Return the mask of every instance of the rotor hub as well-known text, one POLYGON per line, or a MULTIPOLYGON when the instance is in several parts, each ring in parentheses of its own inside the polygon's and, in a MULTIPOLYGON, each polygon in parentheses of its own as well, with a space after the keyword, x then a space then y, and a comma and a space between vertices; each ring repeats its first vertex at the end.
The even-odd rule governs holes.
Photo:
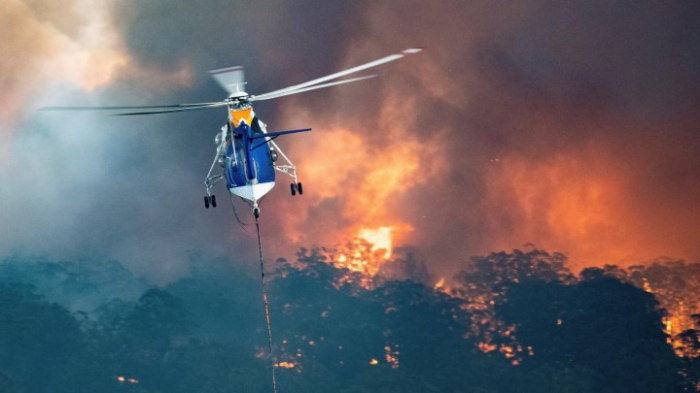
POLYGON ((234 100, 239 99, 237 100, 244 99, 248 100, 247 99, 249 96, 249 94, 244 91, 235 91, 228 96, 229 100, 234 100))
POLYGON ((229 106, 235 109, 239 109, 244 108, 251 105, 249 101, 250 96, 247 92, 235 92, 230 95, 226 100, 229 106))

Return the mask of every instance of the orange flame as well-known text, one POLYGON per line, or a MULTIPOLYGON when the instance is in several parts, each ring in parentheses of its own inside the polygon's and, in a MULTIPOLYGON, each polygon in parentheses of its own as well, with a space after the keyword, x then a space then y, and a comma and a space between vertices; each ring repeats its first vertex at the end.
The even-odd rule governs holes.
POLYGON ((392 232, 393 228, 389 226, 386 226, 373 229, 364 228, 358 233, 358 237, 367 240, 372 246, 372 250, 384 250, 383 258, 387 259, 391 258, 392 252, 392 232))
MULTIPOLYGON (((373 277, 377 275, 383 265, 391 262, 393 250, 394 234, 411 229, 408 225, 402 225, 400 226, 382 226, 374 228, 362 227, 353 238, 342 246, 329 252, 327 256, 330 263, 339 268, 345 268, 355 273, 359 273, 363 276, 359 284, 363 287, 369 288, 373 277)), ((353 282, 349 276, 344 281, 338 284, 343 284, 353 282)))
POLYGON ((443 288, 445 284, 445 277, 441 277, 439 281, 434 285, 434 289, 439 290, 443 288))
POLYGON ((412 229, 396 200, 408 197, 411 190, 435 178, 446 166, 437 145, 443 141, 439 137, 426 140, 415 133, 415 102, 401 98, 385 97, 380 109, 379 120, 373 119, 369 126, 362 117, 344 118, 340 125, 327 118, 319 120, 319 114, 310 112, 306 105, 296 105, 290 99, 285 116, 287 124, 324 124, 323 138, 289 138, 281 143, 294 145, 288 150, 304 153, 295 156, 302 180, 307 190, 314 190, 303 195, 305 208, 296 203, 293 210, 281 205, 278 214, 289 216, 279 220, 280 229, 295 247, 313 244, 331 245, 351 242, 357 248, 358 242, 366 241, 371 246, 359 255, 356 250, 340 247, 333 261, 339 266, 373 277, 382 265, 392 258, 394 246, 400 243, 402 234, 412 229))

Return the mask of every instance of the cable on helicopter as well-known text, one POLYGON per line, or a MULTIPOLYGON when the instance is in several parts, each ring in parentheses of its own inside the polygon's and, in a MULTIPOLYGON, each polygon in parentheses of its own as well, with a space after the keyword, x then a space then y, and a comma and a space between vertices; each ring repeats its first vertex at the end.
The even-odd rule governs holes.
POLYGON ((261 274, 262 294, 264 305, 267 326, 269 351, 272 373, 272 380, 273 392, 277 393, 277 387, 275 369, 275 358, 273 354, 272 337, 271 321, 270 317, 269 306, 263 260, 261 237, 259 223, 259 214, 255 214, 255 222, 256 226, 259 251, 259 262, 261 274))
POLYGON ((248 228, 247 228, 250 224, 245 223, 241 220, 237 214, 236 207, 235 209, 234 199, 233 195, 229 195, 230 202, 231 204, 232 210, 237 221, 241 227, 246 233, 251 234, 254 232, 248 230, 248 228))

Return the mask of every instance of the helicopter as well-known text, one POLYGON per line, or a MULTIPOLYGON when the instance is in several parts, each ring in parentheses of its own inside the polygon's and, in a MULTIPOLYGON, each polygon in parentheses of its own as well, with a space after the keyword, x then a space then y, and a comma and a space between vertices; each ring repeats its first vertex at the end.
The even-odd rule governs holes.
POLYGON ((213 108, 226 106, 228 110, 228 121, 215 136, 216 154, 204 181, 205 189, 204 204, 205 208, 217 208, 216 197, 212 192, 213 186, 225 179, 227 191, 251 204, 256 220, 260 214, 259 204, 261 200, 275 185, 275 172, 279 172, 292 178, 290 189, 292 195, 303 195, 303 185, 298 179, 296 167, 274 141, 278 137, 286 135, 311 131, 311 128, 272 132, 268 132, 266 125, 258 118, 253 109, 252 102, 273 99, 309 91, 374 78, 376 74, 338 80, 340 78, 421 52, 421 48, 409 48, 398 53, 300 84, 258 95, 248 94, 244 89, 246 84, 243 67, 239 66, 224 68, 210 71, 210 75, 229 93, 228 97, 221 101, 212 102, 166 105, 130 106, 57 106, 40 108, 45 111, 88 110, 119 111, 115 116, 152 115, 213 108), (224 169, 222 173, 213 174, 217 165, 224 169))

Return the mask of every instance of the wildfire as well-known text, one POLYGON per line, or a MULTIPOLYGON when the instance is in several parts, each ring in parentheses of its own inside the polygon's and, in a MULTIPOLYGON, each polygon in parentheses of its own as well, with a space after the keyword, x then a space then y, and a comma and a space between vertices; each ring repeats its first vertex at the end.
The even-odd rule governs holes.
POLYGON ((434 285, 434 289, 438 290, 444 287, 445 283, 445 278, 443 277, 441 277, 439 281, 434 285))
POLYGON ((392 253, 392 234, 396 228, 391 226, 382 226, 377 228, 361 228, 351 241, 347 242, 344 246, 332 252, 329 259, 331 263, 340 268, 345 268, 353 272, 361 273, 365 277, 370 278, 375 276, 383 264, 390 260, 392 253))
POLYGON ((387 259, 391 258, 392 250, 392 232, 393 228, 385 226, 374 229, 364 228, 358 233, 358 237, 367 240, 372 246, 372 250, 384 250, 383 258, 387 259))
MULTIPOLYGON (((444 140, 439 138, 425 139, 419 135, 414 117, 418 102, 407 99, 397 91, 395 96, 388 91, 378 113, 379 119, 373 119, 370 127, 362 116, 339 118, 336 113, 329 115, 311 111, 304 105, 297 105, 293 99, 285 102, 283 118, 292 123, 306 124, 311 122, 324 124, 323 138, 290 138, 283 142, 291 145, 290 149, 306 152, 297 159, 306 183, 314 191, 304 195, 306 210, 295 207, 292 218, 279 220, 282 230, 291 241, 303 246, 310 240, 318 244, 336 244, 352 238, 349 242, 366 241, 377 254, 368 259, 359 259, 354 250, 339 250, 334 261, 337 265, 373 277, 384 262, 391 259, 398 232, 411 228, 406 224, 405 211, 401 206, 416 188, 431 180, 446 168, 444 156, 436 154, 444 140)), ((292 214, 286 209, 279 213, 286 216, 292 214)), ((338 89, 338 99, 342 99, 343 89, 338 89)))
MULTIPOLYGON (((679 294, 663 288, 654 289, 645 277, 642 282, 642 286, 645 291, 651 293, 660 301, 661 305, 668 313, 662 320, 664 331, 667 336, 666 342, 673 347, 676 355, 680 357, 695 358, 700 356, 700 352, 688 346, 681 335, 685 330, 695 328, 695 322, 691 315, 696 314, 698 307, 697 303, 693 302, 689 305, 679 298, 679 294)), ((690 297, 693 296, 691 291, 690 297)))

